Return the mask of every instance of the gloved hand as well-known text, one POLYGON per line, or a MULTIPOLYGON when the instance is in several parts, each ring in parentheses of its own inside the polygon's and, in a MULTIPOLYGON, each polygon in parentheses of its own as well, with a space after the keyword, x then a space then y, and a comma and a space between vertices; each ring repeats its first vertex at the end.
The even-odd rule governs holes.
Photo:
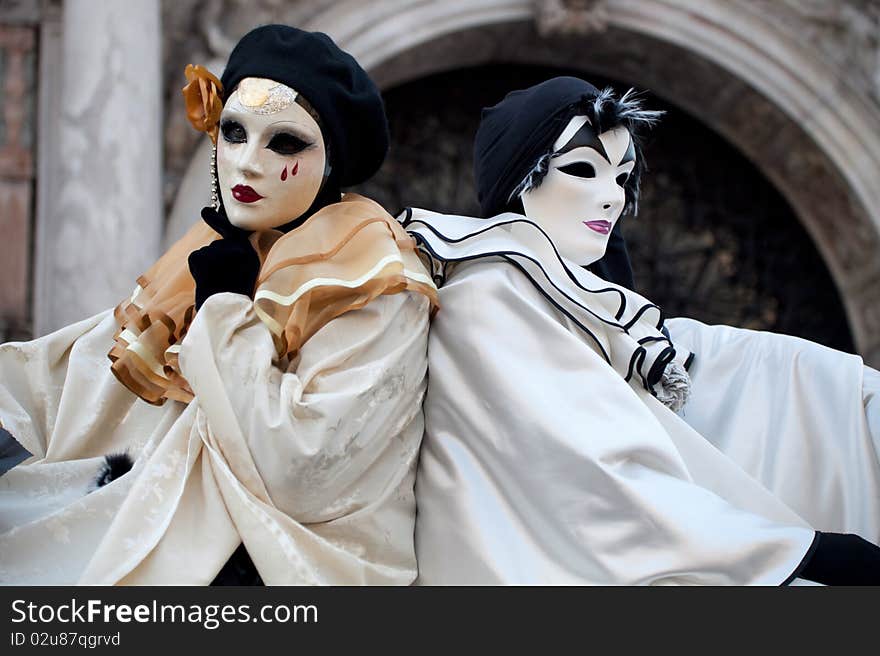
POLYGON ((231 224, 222 209, 218 211, 211 207, 204 207, 201 215, 207 224, 223 237, 191 253, 188 259, 189 269, 196 283, 195 303, 197 311, 207 298, 216 293, 229 292, 239 293, 248 296, 252 295, 260 267, 259 257, 248 240, 249 232, 236 227, 231 224))
POLYGON ((855 534, 817 532, 818 540, 815 549, 798 576, 802 578, 827 585, 880 585, 880 548, 855 534))

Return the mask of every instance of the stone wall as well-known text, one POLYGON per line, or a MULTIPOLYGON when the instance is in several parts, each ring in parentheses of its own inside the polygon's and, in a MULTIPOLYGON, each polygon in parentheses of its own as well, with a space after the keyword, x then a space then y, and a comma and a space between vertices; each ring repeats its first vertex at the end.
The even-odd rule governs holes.
POLYGON ((836 66, 843 73, 840 82, 880 104, 880 2, 870 0, 737 0, 744 8, 757 14, 765 21, 803 40, 836 66))

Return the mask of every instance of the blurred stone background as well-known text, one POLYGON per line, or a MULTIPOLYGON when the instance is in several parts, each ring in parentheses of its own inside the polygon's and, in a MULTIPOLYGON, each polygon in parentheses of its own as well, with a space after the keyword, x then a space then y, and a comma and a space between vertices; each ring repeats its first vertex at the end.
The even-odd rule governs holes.
POLYGON ((275 21, 327 32, 366 67, 384 93, 393 137, 390 155, 379 175, 358 189, 382 202, 393 214, 411 205, 458 213, 476 212, 470 151, 481 108, 495 103, 508 92, 559 74, 571 74, 623 91, 631 86, 647 91, 647 104, 668 112, 644 148, 649 166, 639 216, 624 219, 639 291, 675 315, 797 335, 860 354, 876 367, 880 357, 880 0, 129 0, 0 0, 0 275, 0 341, 40 335, 116 304, 160 253, 192 224, 209 197, 207 140, 190 128, 182 110, 183 66, 201 62, 218 75, 235 41, 252 26, 275 21))

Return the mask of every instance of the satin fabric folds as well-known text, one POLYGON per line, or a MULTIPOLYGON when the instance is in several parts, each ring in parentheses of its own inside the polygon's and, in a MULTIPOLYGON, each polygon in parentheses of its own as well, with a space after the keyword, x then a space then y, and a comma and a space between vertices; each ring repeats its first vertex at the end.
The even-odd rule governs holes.
POLYGON ((619 328, 599 321, 585 330, 576 308, 599 309, 592 274, 553 255, 535 234, 503 228, 481 246, 478 231, 515 218, 507 215, 481 220, 412 210, 404 223, 419 242, 443 286, 429 341, 429 386, 425 403, 426 428, 416 485, 418 509, 416 540, 420 584, 633 584, 774 585, 792 582, 814 542, 815 529, 855 531, 876 543, 880 516, 878 377, 860 359, 794 338, 674 319, 666 322, 677 359, 690 352, 691 398, 680 413, 671 412, 639 381, 626 381, 613 356, 610 362, 598 344, 624 347, 619 328), (515 266, 515 262, 532 258, 540 272, 515 266))
POLYGON ((160 267, 121 314, 109 310, 34 341, 0 345, 0 422, 33 456, 0 477, 0 584, 209 584, 242 541, 266 584, 409 584, 415 577, 413 483, 423 429, 422 402, 425 387, 428 322, 437 293, 399 225, 386 224, 373 203, 351 200, 324 209, 339 220, 323 220, 318 214, 279 240, 264 259, 255 302, 243 294, 215 293, 192 316, 185 275, 160 267), (163 358, 149 386, 122 385, 107 356, 112 346, 134 354, 128 371, 147 371, 142 365, 163 358), (93 485, 106 454, 123 452, 135 460, 132 470, 97 490, 93 485), (148 326, 161 326, 166 338, 155 338, 148 326), (119 318, 133 320, 127 333, 119 318))

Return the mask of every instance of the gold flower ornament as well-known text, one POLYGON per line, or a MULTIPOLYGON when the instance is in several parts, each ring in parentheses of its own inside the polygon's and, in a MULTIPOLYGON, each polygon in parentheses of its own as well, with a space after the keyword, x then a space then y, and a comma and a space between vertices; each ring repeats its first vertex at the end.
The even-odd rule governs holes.
POLYGON ((187 117, 195 129, 208 133, 214 143, 217 141, 219 120, 223 105, 222 97, 223 87, 219 79, 202 66, 189 64, 184 71, 188 83, 182 90, 186 107, 187 117))

